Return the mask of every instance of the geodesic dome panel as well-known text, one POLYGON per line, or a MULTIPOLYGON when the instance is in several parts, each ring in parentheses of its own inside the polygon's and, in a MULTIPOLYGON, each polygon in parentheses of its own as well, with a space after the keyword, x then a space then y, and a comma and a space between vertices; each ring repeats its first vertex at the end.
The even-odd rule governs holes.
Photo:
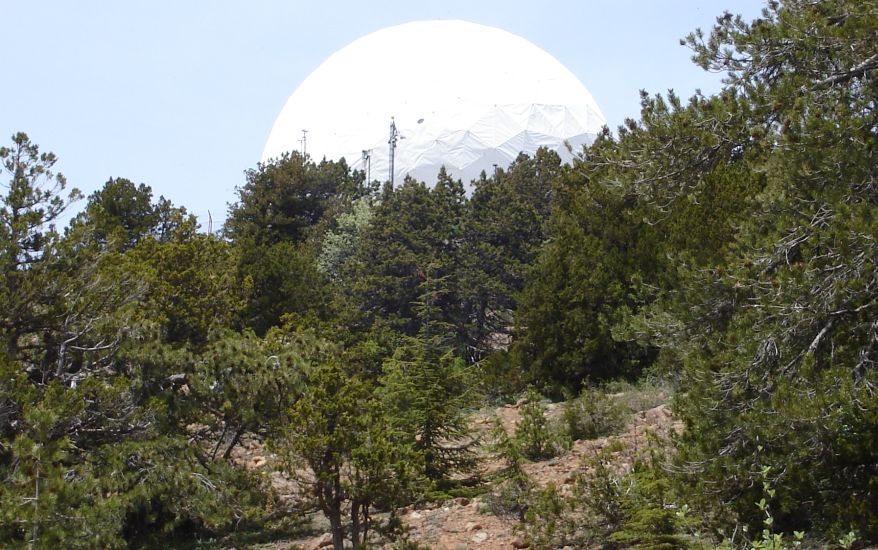
POLYGON ((302 147, 302 130, 306 130, 306 151, 315 160, 345 158, 353 168, 366 169, 362 152, 368 152, 371 179, 388 180, 390 123, 392 118, 400 136, 395 151, 395 181, 400 181, 406 174, 431 184, 443 164, 452 176, 468 183, 483 171, 490 174, 495 164, 504 168, 522 152, 532 153, 542 146, 556 150, 566 162, 572 157, 565 142, 575 151, 590 143, 606 122, 598 106, 583 84, 552 56, 522 38, 499 29, 461 21, 414 22, 383 29, 359 39, 332 55, 294 91, 276 120, 262 155, 263 161, 302 147))

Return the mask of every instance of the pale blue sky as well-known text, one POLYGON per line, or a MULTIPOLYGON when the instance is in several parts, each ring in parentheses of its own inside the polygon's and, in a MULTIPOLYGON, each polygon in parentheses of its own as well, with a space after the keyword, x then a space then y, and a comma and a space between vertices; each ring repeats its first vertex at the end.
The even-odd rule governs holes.
POLYGON ((689 61, 691 54, 678 40, 699 25, 706 30, 725 9, 753 19, 765 3, 760 0, 529 0, 408 0, 214 1, 152 0, 147 2, 0 0, 0 52, 0 143, 7 144, 14 131, 25 131, 44 150, 58 154, 58 167, 73 185, 90 194, 112 176, 150 185, 154 191, 197 214, 205 227, 209 210, 217 230, 225 216, 228 203, 235 200, 234 188, 244 183, 243 171, 256 165, 274 121, 289 95, 329 55, 361 36, 387 26, 420 19, 462 19, 501 28, 533 42, 567 66, 593 94, 613 129, 627 117, 638 117, 639 89, 664 93, 669 87, 688 97, 697 87, 709 93, 718 90, 721 77, 704 72, 689 61))

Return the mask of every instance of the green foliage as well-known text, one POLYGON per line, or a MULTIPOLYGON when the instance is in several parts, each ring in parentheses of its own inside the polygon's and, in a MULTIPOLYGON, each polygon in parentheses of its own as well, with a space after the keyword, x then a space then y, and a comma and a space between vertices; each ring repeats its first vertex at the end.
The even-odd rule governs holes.
MULTIPOLYGON (((474 454, 463 411, 474 403, 473 387, 500 399, 531 383, 554 396, 608 380, 632 380, 648 368, 680 385, 673 407, 685 425, 665 476, 654 456, 625 474, 614 471, 607 456, 597 456, 569 496, 553 486, 537 493, 521 464, 560 453, 566 445, 532 392, 515 436, 498 436, 495 450, 508 461, 492 500, 500 512, 522 518, 534 547, 595 545, 674 549, 694 542, 686 500, 711 533, 747 527, 753 548, 776 548, 809 540, 878 541, 878 429, 876 229, 878 121, 878 5, 875 0, 771 1, 755 22, 723 14, 709 34, 697 31, 685 40, 703 68, 727 73, 723 91, 713 96, 642 95, 640 118, 603 134, 567 168, 546 149, 476 181, 472 199, 443 169, 432 188, 410 180, 377 196, 344 162, 315 162, 295 152, 248 171, 224 230, 225 240, 198 233, 194 218, 142 185, 114 177, 95 193, 61 237, 54 225, 78 195, 54 169, 56 158, 17 133, 0 151, 4 188, 0 209, 0 538, 9 546, 118 547, 162 545, 175 536, 218 535, 236 526, 259 525, 270 491, 226 460, 244 432, 273 437, 291 475, 310 468, 313 496, 332 523, 337 548, 345 534, 344 509, 353 545, 368 544, 372 509, 390 510, 423 493, 422 477, 440 491, 473 466, 474 454)), ((628 413, 653 407, 665 390, 615 385, 617 393, 588 389, 565 406, 566 438, 591 438, 617 430, 628 413)))
POLYGON ((26 134, 18 133, 12 137, 12 145, 0 147, 0 158, 3 170, 10 179, 4 185, 8 191, 3 197, 0 213, 3 223, 0 235, 3 245, 4 260, 26 265, 39 260, 44 247, 49 244, 54 236, 54 224, 71 202, 81 195, 74 188, 65 198, 62 194, 67 186, 65 176, 52 170, 57 159, 53 153, 40 153, 38 146, 30 141, 26 134))
POLYGON ((342 287, 366 317, 359 322, 367 327, 385 322, 394 330, 409 336, 416 336, 427 322, 438 322, 453 328, 458 346, 462 341, 465 322, 461 299, 461 279, 457 267, 463 263, 463 229, 466 199, 461 182, 453 180, 443 172, 439 174, 437 184, 432 190, 424 184, 408 179, 399 187, 385 189, 373 211, 371 222, 360 235, 358 248, 342 267, 342 287), (419 304, 429 303, 429 309, 419 308, 419 304))
POLYGON ((678 506, 668 477, 654 466, 637 463, 632 474, 633 480, 631 490, 620 498, 623 518, 618 530, 609 535, 609 540, 621 544, 625 547, 646 550, 669 550, 690 548, 691 544, 684 534, 690 526, 683 515, 677 513, 678 506))
POLYGON ((89 196, 85 209, 72 220, 68 232, 85 232, 87 236, 84 240, 103 248, 110 247, 122 251, 130 249, 147 237, 152 237, 161 242, 165 242, 179 237, 184 234, 191 236, 197 228, 195 217, 187 213, 185 208, 176 208, 165 197, 159 197, 157 202, 153 203, 152 189, 144 183, 136 186, 129 180, 122 178, 112 178, 105 183, 104 187, 89 196))
POLYGON ((373 205, 370 197, 362 197, 353 201, 349 210, 340 214, 336 217, 336 226, 328 231, 323 237, 320 253, 317 259, 317 267, 332 280, 337 280, 342 276, 341 269, 343 264, 354 255, 362 237, 364 231, 371 221, 373 214, 373 205))
POLYGON ((755 531, 764 519, 749 505, 762 499, 759 472, 768 465, 777 495, 772 521, 780 531, 813 530, 831 535, 848 532, 852 526, 872 539, 878 535, 875 465, 878 459, 872 435, 876 430, 875 404, 876 276, 873 259, 878 253, 875 242, 876 168, 871 151, 876 147, 875 81, 875 2, 844 1, 831 3, 770 3, 761 18, 749 24, 731 16, 721 17, 708 37, 696 32, 688 39, 700 64, 729 74, 724 97, 734 97, 735 116, 746 114, 737 131, 749 134, 738 142, 738 166, 762 181, 755 208, 750 208, 723 253, 701 269, 681 269, 675 293, 661 298, 661 312, 646 317, 643 324, 674 348, 685 369, 682 381, 689 394, 676 405, 687 426, 680 444, 680 462, 696 496, 711 486, 711 502, 730 502, 735 513, 755 531))
POLYGON ((411 449, 400 433, 388 422, 379 402, 371 398, 363 381, 346 373, 331 355, 307 369, 304 393, 289 411, 286 424, 281 437, 275 444, 288 473, 302 478, 303 483, 310 487, 314 500, 330 522, 334 548, 341 550, 344 546, 345 527, 342 518, 345 503, 349 503, 351 518, 350 536, 355 549, 367 539, 371 521, 370 510, 376 506, 392 510, 406 499, 414 481, 411 449), (302 476, 304 465, 312 474, 302 476))
POLYGON ((324 277, 318 270, 311 252, 306 245, 289 242, 281 242, 272 245, 260 246, 234 246, 237 253, 237 270, 238 284, 248 290, 247 300, 240 314, 243 319, 243 325, 253 330, 263 336, 271 327, 281 325, 284 315, 294 315, 304 320, 315 321, 327 317, 329 296, 324 277))
POLYGON ((536 548, 552 548, 561 546, 568 542, 574 542, 570 539, 575 537, 575 526, 567 521, 565 514, 567 502, 553 483, 549 483, 545 488, 537 492, 533 497, 524 519, 524 530, 529 546, 536 548))
MULTIPOLYGON (((190 533, 222 529, 258 514, 263 504, 263 494, 256 481, 218 464, 208 463, 183 435, 160 434, 163 409, 160 399, 136 404, 131 382, 121 377, 105 378, 87 377, 74 387, 65 387, 56 381, 36 387, 20 374, 5 405, 17 411, 16 420, 0 442, 0 510, 0 532, 10 545, 62 545, 70 548, 121 547, 146 542, 161 533, 168 535, 185 525, 190 533)), ((4 381, 14 377, 7 365, 2 373, 4 381)))
POLYGON ((607 395, 604 391, 586 388, 575 398, 569 399, 565 402, 562 416, 567 436, 572 440, 587 440, 617 433, 625 427, 631 412, 618 403, 614 398, 607 395))
POLYGON ((406 434, 407 441, 417 452, 423 475, 439 489, 447 487, 454 475, 471 472, 475 464, 474 446, 476 442, 467 423, 466 410, 474 405, 474 397, 471 391, 471 371, 461 359, 454 356, 441 337, 422 334, 406 341, 384 365, 384 371, 380 381, 382 399, 391 423, 401 433, 406 434))
POLYGON ((491 490, 484 498, 491 513, 499 517, 514 518, 523 521, 534 491, 534 484, 523 468, 526 459, 518 442, 507 432, 497 418, 491 432, 491 450, 505 462, 504 466, 500 471, 491 490))
POLYGON ((526 402, 521 409, 521 416, 516 428, 514 440, 523 456, 531 460, 542 460, 555 457, 562 453, 569 443, 562 431, 555 427, 547 416, 547 410, 542 401, 542 397, 534 388, 529 388, 525 398, 526 402))
POLYGON ((331 208, 332 202, 337 195, 355 196, 360 190, 362 176, 351 172, 344 161, 334 162, 325 160, 317 164, 296 151, 277 159, 273 159, 245 172, 247 183, 238 190, 238 202, 230 206, 224 232, 234 242, 251 246, 269 246, 282 242, 302 243, 311 231, 331 208))
POLYGON ((635 464, 634 471, 617 473, 610 465, 614 448, 610 447, 590 458, 583 464, 585 472, 577 478, 570 493, 562 496, 552 484, 536 495, 527 513, 523 527, 527 539, 533 547, 545 548, 562 546, 589 547, 599 543, 611 548, 666 549, 690 548, 690 544, 685 534, 693 526, 685 514, 678 514, 669 479, 658 469, 640 462, 635 464))
POLYGON ((570 501, 573 508, 585 514, 586 520, 590 522, 606 535, 611 534, 620 528, 626 517, 623 499, 629 492, 632 486, 633 478, 627 476, 625 472, 620 473, 612 469, 612 454, 618 447, 613 446, 596 453, 584 462, 591 471, 578 478, 574 494, 574 500, 570 501))
POLYGON ((164 201, 152 207, 148 187, 135 188, 124 180, 112 180, 61 238, 52 226, 69 201, 61 196, 66 182, 52 173, 55 156, 40 153, 21 133, 12 148, 2 148, 4 167, 12 177, 0 213, 10 218, 2 235, 2 288, 4 349, 0 361, 0 536, 10 546, 117 547, 160 544, 172 536, 190 537, 205 533, 216 534, 261 516, 268 493, 258 480, 206 456, 181 421, 191 407, 184 389, 189 361, 185 346, 202 344, 218 323, 229 323, 238 308, 225 245, 207 236, 196 236, 194 222, 164 201))
MULTIPOLYGON (((849 549, 857 542, 857 534, 853 531, 848 531, 831 544, 824 540, 815 540, 804 531, 795 531, 791 534, 783 533, 777 531, 772 513, 772 504, 777 494, 770 481, 770 467, 764 467, 760 473, 762 480, 762 490, 765 496, 755 503, 753 508, 762 516, 762 529, 756 532, 755 537, 751 537, 749 527, 736 525, 730 538, 723 538, 715 548, 719 550, 730 550, 736 548, 745 548, 749 550, 785 550, 791 548, 831 547, 849 549), (740 530, 740 541, 736 540, 740 530)), ((688 505, 684 505, 676 514, 682 518, 687 517, 690 511, 688 505)), ((699 538, 700 534, 696 530, 695 539, 699 538)))
POLYGON ((57 251, 59 237, 54 225, 70 204, 81 196, 75 188, 64 196, 67 184, 64 176, 52 170, 57 160, 53 153, 40 153, 38 146, 30 141, 25 133, 12 136, 12 145, 0 147, 0 160, 6 193, 0 197, 0 301, 3 305, 0 328, 4 342, 4 352, 12 359, 16 359, 23 350, 27 354, 29 348, 38 348, 44 327, 50 326, 60 299, 59 278, 64 275, 57 251))
POLYGON ((620 433, 630 421, 633 414, 651 409, 667 402, 673 393, 670 387, 661 382, 643 380, 635 385, 623 380, 608 382, 596 387, 585 387, 577 397, 569 397, 564 403, 562 417, 567 436, 573 440, 586 440, 620 433))
POLYGON ((596 380, 636 374, 651 354, 634 344, 613 341, 612 329, 621 310, 636 306, 635 284, 653 269, 654 246, 651 227, 641 220, 629 218, 631 195, 624 188, 592 181, 593 176, 581 169, 567 174, 556 189, 555 204, 548 226, 548 242, 541 250, 532 275, 522 295, 517 321, 523 336, 516 344, 516 352, 533 380, 557 396, 563 388, 578 390, 587 378, 596 380))
POLYGON ((275 328, 262 340, 250 332, 224 334, 209 342, 202 354, 193 358, 194 370, 188 380, 193 404, 192 421, 203 423, 209 432, 209 439, 216 441, 210 458, 215 459, 221 446, 225 446, 222 455, 227 460, 245 432, 254 432, 266 437, 275 435, 280 420, 302 393, 304 373, 309 368, 310 362, 324 344, 309 334, 294 333, 275 328))
POLYGON ((478 363, 477 381, 480 392, 493 402, 514 402, 516 396, 522 393, 527 386, 526 373, 521 369, 519 364, 505 351, 494 351, 478 363))
POLYGON ((150 321, 160 327, 163 341, 177 344, 190 343, 198 347, 207 341, 211 331, 225 327, 234 327, 241 316, 252 290, 248 282, 239 280, 235 275, 236 264, 240 261, 237 251, 227 242, 212 235, 197 234, 165 242, 151 239, 144 240, 122 260, 127 268, 138 275, 148 286, 143 305, 150 321))
POLYGON ((474 181, 474 189, 466 213, 465 235, 467 252, 459 269, 464 280, 463 295, 468 313, 467 332, 467 344, 473 357, 477 359, 484 358, 494 351, 505 348, 513 332, 514 314, 518 307, 518 299, 541 247, 547 239, 546 224, 551 207, 553 182, 561 173, 561 158, 553 151, 541 148, 531 157, 523 153, 506 169, 499 168, 490 176, 474 181))
POLYGON ((247 183, 238 190, 239 201, 230 207, 224 231, 238 252, 238 276, 240 283, 251 289, 242 317, 243 324, 263 336, 270 327, 279 325, 284 314, 294 314, 309 320, 326 319, 329 297, 325 283, 325 275, 333 275, 319 270, 317 259, 321 240, 340 204, 347 203, 367 192, 362 187, 362 174, 352 173, 344 161, 335 162, 323 161, 318 164, 295 151, 246 172, 247 183))
POLYGON ((673 383, 661 378, 643 377, 634 384, 624 380, 609 381, 599 387, 600 391, 610 397, 621 407, 632 413, 646 411, 670 402, 677 389, 673 383))

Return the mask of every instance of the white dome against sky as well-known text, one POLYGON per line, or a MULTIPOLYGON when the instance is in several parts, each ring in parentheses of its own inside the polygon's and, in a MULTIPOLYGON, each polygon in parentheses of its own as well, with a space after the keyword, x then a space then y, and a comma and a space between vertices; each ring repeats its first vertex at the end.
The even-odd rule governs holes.
POLYGON ((389 150, 390 126, 392 117, 400 136, 395 152, 395 179, 398 183, 406 174, 432 184, 441 165, 466 184, 483 170, 490 174, 495 164, 505 169, 521 152, 533 153, 540 145, 556 150, 566 162, 572 157, 563 143, 571 144, 575 153, 592 141, 606 120, 589 92, 577 78, 552 56, 523 38, 499 29, 462 21, 444 20, 413 22, 387 28, 362 37, 329 57, 294 91, 275 122, 262 155, 263 162, 292 150, 302 150, 303 130, 307 130, 304 148, 312 158, 335 160, 344 157, 352 167, 366 170, 362 151, 369 151, 371 179, 389 180, 389 150))

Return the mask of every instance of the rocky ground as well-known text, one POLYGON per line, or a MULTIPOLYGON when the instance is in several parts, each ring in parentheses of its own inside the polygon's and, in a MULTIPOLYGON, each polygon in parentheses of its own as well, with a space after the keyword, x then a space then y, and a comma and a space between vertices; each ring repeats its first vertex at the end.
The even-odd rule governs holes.
MULTIPOLYGON (((515 519, 495 516, 484 497, 450 499, 450 501, 404 510, 403 520, 408 528, 410 541, 438 550, 503 550, 526 547, 522 538, 515 530, 515 519)), ((552 482, 563 491, 569 489, 577 473, 586 472, 587 460, 603 449, 611 448, 612 466, 617 472, 630 469, 635 454, 646 445, 648 432, 663 436, 681 428, 667 405, 663 404, 635 414, 624 431, 618 435, 590 440, 576 441, 568 452, 557 458, 525 464, 525 470, 534 482, 542 486, 552 482)), ((260 546, 263 550, 312 549, 331 547, 331 542, 324 519, 318 514, 311 514, 311 536, 293 540, 286 540, 260 546)), ((477 431, 487 434, 497 418, 509 433, 514 433, 524 400, 514 405, 507 405, 473 415, 472 423, 477 431)), ((250 468, 270 468, 271 457, 263 454, 257 443, 249 443, 236 452, 235 459, 244 463, 250 468)), ((272 480, 282 499, 296 499, 298 491, 296 483, 277 472, 271 472, 272 480)), ((502 462, 486 453, 481 466, 485 474, 501 468, 502 462)), ((560 415, 561 407, 557 404, 548 404, 546 415, 555 418, 560 415)))

